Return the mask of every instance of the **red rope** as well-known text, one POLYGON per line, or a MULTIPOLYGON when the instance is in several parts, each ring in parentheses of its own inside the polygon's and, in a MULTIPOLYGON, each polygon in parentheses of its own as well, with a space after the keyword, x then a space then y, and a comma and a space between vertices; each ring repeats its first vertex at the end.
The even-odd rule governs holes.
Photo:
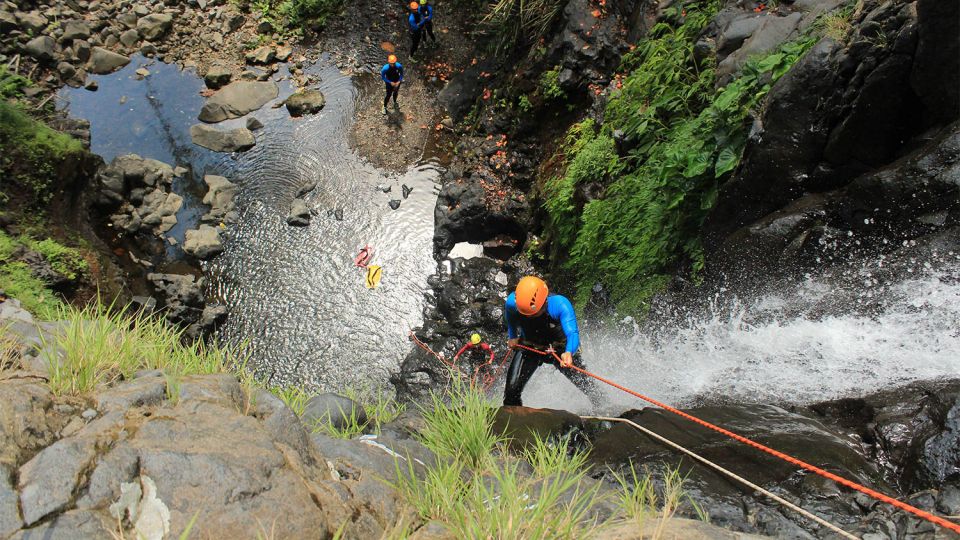
MULTIPOLYGON (((572 369, 657 406, 754 448, 833 481, 915 515, 923 519, 960 534, 960 526, 947 520, 881 493, 769 447, 694 416, 639 393, 579 367, 573 365, 568 368, 572 369)), ((555 352, 545 352, 518 344, 516 347, 546 356, 551 355, 560 363, 560 359, 555 352)))

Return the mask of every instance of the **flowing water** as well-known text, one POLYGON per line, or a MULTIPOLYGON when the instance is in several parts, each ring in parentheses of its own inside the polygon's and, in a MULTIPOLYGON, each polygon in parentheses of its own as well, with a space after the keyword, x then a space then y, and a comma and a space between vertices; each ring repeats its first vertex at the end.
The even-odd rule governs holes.
MULTIPOLYGON (((108 160, 127 152, 190 168, 193 174, 173 187, 187 199, 173 236, 182 242, 184 230, 194 227, 206 208, 201 205, 203 174, 221 174, 238 185, 239 222, 225 230, 225 252, 204 266, 210 300, 226 304, 230 315, 220 337, 231 343, 247 342, 256 374, 276 385, 302 384, 319 388, 383 382, 408 351, 407 331, 421 322, 427 276, 436 269, 432 257, 433 215, 440 167, 429 159, 399 175, 383 173, 359 157, 347 144, 348 134, 364 85, 338 71, 326 57, 306 70, 317 77, 328 104, 319 115, 291 119, 285 108, 271 108, 293 91, 288 80, 279 81, 280 97, 252 114, 266 126, 255 133, 258 145, 243 154, 217 154, 191 144, 188 132, 205 100, 198 93, 204 85, 195 73, 136 56, 129 66, 113 74, 97 78, 101 89, 96 92, 66 89, 62 95, 71 115, 91 121, 92 150, 108 160), (284 221, 298 190, 316 181, 317 187, 304 198, 315 215, 309 227, 290 227, 284 221), (369 291, 364 284, 364 272, 353 265, 355 253, 367 243, 375 248, 372 263, 383 267, 381 287, 369 291), (144 63, 153 74, 138 81, 133 72, 144 63), (387 204, 392 198, 402 202, 396 211, 387 204), (413 189, 403 198, 403 185, 413 189), (377 187, 391 187, 389 194, 377 187)), ((245 118, 218 123, 220 130, 243 126, 245 118)), ((181 256, 179 249, 171 246, 169 256, 181 256)))
MULTIPOLYGON (((802 404, 841 397, 858 396, 916 381, 958 377, 960 373, 960 253, 950 252, 909 260, 895 273, 884 273, 884 257, 872 257, 836 271, 780 282, 754 293, 719 291, 697 305, 639 328, 628 320, 617 333, 583 329, 583 356, 589 370, 669 404, 690 405, 706 402, 772 403, 802 404)), ((539 369, 526 389, 525 405, 589 411, 589 402, 554 369, 539 369)), ((646 404, 617 390, 605 386, 609 412, 617 413, 646 404)))

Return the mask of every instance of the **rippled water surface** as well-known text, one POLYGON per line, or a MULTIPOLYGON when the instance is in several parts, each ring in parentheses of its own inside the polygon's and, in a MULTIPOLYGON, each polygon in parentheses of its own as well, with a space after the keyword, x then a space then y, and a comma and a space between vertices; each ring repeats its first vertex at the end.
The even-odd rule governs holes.
MULTIPOLYGON (((115 74, 99 77, 100 91, 68 90, 63 94, 72 115, 91 120, 92 149, 108 160, 123 153, 133 153, 193 169, 193 178, 174 187, 180 193, 203 193, 202 175, 221 174, 240 186, 237 202, 241 218, 225 232, 225 253, 206 265, 211 299, 227 305, 230 317, 220 336, 231 342, 248 342, 253 370, 273 384, 305 384, 316 387, 383 383, 408 350, 407 331, 421 322, 426 277, 435 269, 432 257, 433 213, 440 168, 427 161, 398 176, 381 172, 358 156, 346 144, 359 94, 356 83, 323 60, 307 70, 318 76, 328 104, 320 114, 292 120, 284 108, 271 108, 292 92, 288 81, 280 81, 280 98, 251 114, 266 125, 256 133, 257 145, 245 154, 216 154, 191 144, 188 133, 203 103, 202 82, 194 73, 158 63, 150 65, 151 77, 135 81, 134 70, 147 60, 139 58, 115 74), (310 227, 288 227, 285 219, 297 191, 315 181, 318 187, 304 198, 315 214, 310 227), (374 247, 373 263, 383 267, 382 286, 371 291, 364 286, 364 273, 353 265, 354 254, 367 243, 374 247), (402 202, 396 211, 387 204, 392 198, 402 202), (407 199, 402 196, 402 184, 412 189, 407 199), (389 194, 377 187, 391 187, 389 194)), ((205 209, 189 196, 177 229, 192 228, 205 209)), ((217 124, 222 130, 244 125, 245 117, 217 124)))

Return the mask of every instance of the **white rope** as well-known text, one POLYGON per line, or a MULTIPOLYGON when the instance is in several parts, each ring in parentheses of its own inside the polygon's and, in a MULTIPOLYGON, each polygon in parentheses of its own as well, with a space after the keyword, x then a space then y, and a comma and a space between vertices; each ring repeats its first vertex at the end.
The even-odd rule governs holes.
POLYGON ((630 420, 621 418, 590 416, 584 416, 580 418, 587 419, 625 423, 666 445, 671 447, 681 452, 736 481, 741 483, 792 510, 848 539, 858 540, 858 537, 852 534, 773 493, 757 485, 674 442, 669 440, 630 420))

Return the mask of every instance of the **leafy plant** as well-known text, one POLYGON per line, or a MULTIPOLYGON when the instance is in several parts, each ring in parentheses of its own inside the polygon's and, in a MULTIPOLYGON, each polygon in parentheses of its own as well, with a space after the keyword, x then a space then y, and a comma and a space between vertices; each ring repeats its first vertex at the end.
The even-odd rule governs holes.
POLYGON ((698 240, 701 223, 713 205, 721 180, 738 166, 746 140, 750 113, 757 108, 771 86, 815 43, 813 37, 803 37, 764 57, 752 59, 734 81, 717 90, 713 68, 693 61, 693 42, 719 7, 711 0, 685 5, 685 16, 680 17, 679 6, 669 8, 666 21, 657 24, 622 64, 629 71, 622 88, 607 104, 602 127, 576 126, 568 136, 563 158, 564 173, 546 182, 544 189, 552 253, 567 252, 556 270, 569 272, 576 282, 578 304, 586 303, 595 284, 602 283, 619 309, 629 313, 644 312, 651 296, 661 289, 678 266, 694 274, 702 265, 702 249, 698 240), (586 182, 605 182, 603 197, 589 201, 580 209, 575 203, 575 187, 586 182), (614 131, 625 142, 626 158, 617 160, 613 142, 614 131))
POLYGON ((555 69, 545 71, 541 76, 540 83, 540 93, 545 99, 552 100, 559 100, 564 98, 566 94, 559 82, 559 67, 553 68, 555 69))

